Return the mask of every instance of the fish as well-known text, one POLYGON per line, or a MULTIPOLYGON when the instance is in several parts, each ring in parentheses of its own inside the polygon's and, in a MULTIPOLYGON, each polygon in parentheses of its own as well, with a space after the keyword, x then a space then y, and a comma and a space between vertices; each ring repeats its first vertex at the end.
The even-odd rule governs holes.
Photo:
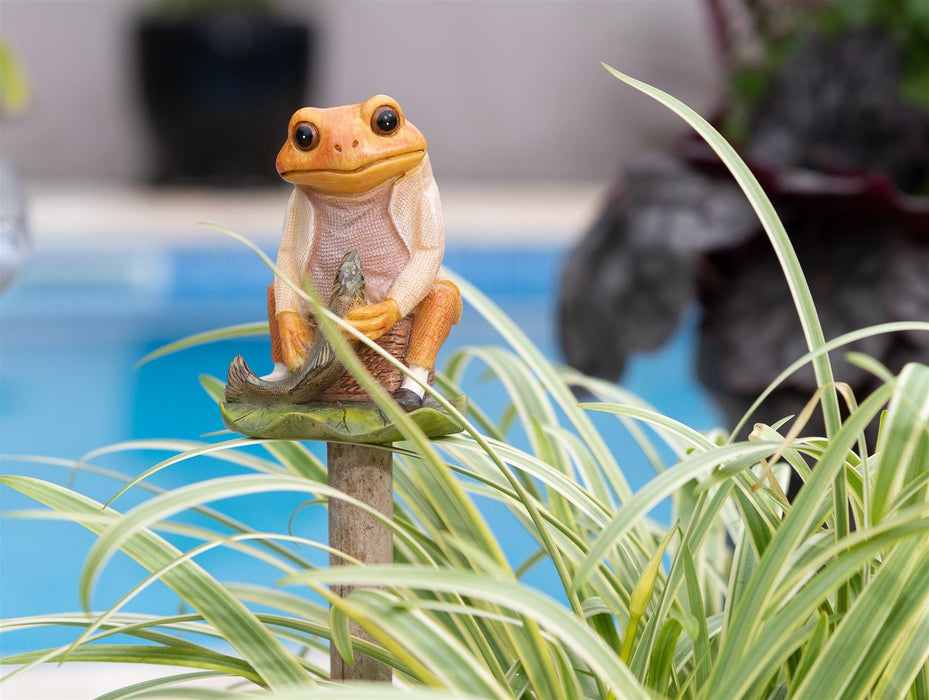
MULTIPOLYGON (((259 377, 250 369, 241 355, 237 355, 229 366, 225 391, 225 400, 230 403, 245 403, 261 405, 304 404, 316 399, 339 379, 344 367, 337 357, 331 345, 322 332, 317 330, 316 338, 308 350, 303 364, 294 373, 276 380, 266 380, 259 377)), ((343 318, 352 310, 366 303, 364 274, 359 253, 350 250, 341 260, 333 283, 329 309, 334 314, 343 318)))

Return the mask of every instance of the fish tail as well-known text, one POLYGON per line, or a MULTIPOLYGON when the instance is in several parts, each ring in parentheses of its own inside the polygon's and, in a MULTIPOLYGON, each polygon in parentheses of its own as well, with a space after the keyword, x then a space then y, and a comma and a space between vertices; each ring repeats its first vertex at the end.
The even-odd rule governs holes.
POLYGON ((228 368, 225 396, 227 402, 244 402, 254 395, 255 389, 260 390, 263 384, 262 380, 249 368, 242 355, 236 355, 228 368))

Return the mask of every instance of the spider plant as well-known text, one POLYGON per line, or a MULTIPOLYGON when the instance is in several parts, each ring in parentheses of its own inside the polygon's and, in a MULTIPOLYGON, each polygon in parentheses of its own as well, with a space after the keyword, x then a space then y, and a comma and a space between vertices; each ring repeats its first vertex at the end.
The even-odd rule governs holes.
MULTIPOLYGON (((223 698, 249 692, 282 698, 302 697, 316 688, 343 697, 371 697, 371 688, 333 687, 321 662, 332 643, 348 661, 360 652, 390 664, 397 682, 376 696, 511 698, 928 698, 929 677, 929 366, 911 364, 895 375, 863 356, 855 360, 885 380, 872 395, 857 397, 833 381, 828 354, 861 337, 888 332, 929 332, 929 323, 896 323, 865 329, 826 342, 790 241, 762 189, 725 141, 698 115, 669 95, 608 69, 681 115, 717 150, 755 208, 782 263, 810 348, 769 387, 811 362, 821 385, 802 415, 771 425, 758 425, 744 443, 722 432, 703 434, 660 413, 619 387, 552 364, 490 300, 462 279, 462 295, 499 331, 505 345, 462 349, 451 357, 437 383, 437 398, 457 394, 476 366, 504 385, 510 405, 498 424, 479 405, 469 407, 464 433, 430 441, 374 387, 374 398, 398 423, 406 439, 388 447, 394 452, 396 501, 392 520, 369 511, 394 532, 395 564, 388 566, 315 567, 308 552, 329 550, 321 532, 259 532, 210 505, 223 500, 281 491, 305 494, 309 507, 323 507, 335 493, 327 484, 325 466, 301 443, 268 440, 156 441, 113 446, 109 451, 152 448, 175 453, 138 476, 104 471, 89 454, 77 464, 115 480, 110 496, 128 487, 147 496, 128 510, 27 473, 5 474, 0 481, 45 507, 18 516, 68 519, 98 535, 77 583, 85 610, 3 620, 3 632, 54 625, 74 628, 72 643, 3 659, 22 674, 41 662, 83 661, 134 662, 188 667, 188 671, 114 690, 103 697, 223 698), (654 478, 634 493, 594 414, 613 414, 616 428, 629 430, 656 468, 654 478), (117 551, 136 561, 150 573, 107 608, 92 608, 94 584, 117 551), (198 455, 236 472, 163 490, 149 479, 198 455), (264 585, 222 581, 211 573, 203 555, 221 548, 247 566, 271 568, 264 585), (156 583, 174 590, 185 608, 168 616, 129 611, 131 600, 156 583), (507 539, 528 536, 537 550, 522 562, 506 555, 507 539), (524 580, 536 566, 550 573, 558 595, 546 595, 524 580), (805 435, 804 419, 813 410, 824 411, 828 435, 805 435), (792 469, 806 482, 794 501, 787 503, 781 486, 792 469), (508 512, 507 528, 491 528, 485 516, 489 508, 508 512), (331 584, 368 585, 341 599, 329 593, 331 584), (197 687, 202 678, 228 678, 230 691, 197 687), (877 446, 869 449, 863 431, 874 421, 881 422, 877 446), (348 622, 356 621, 375 641, 352 638, 348 622), (654 508, 671 500, 671 520, 652 518, 654 508), (198 513, 196 524, 177 515, 198 513)), ((309 294, 339 355, 363 383, 371 383, 330 319, 309 294)), ((173 345, 166 352, 227 335, 218 331, 173 345)), ((204 389, 219 399, 222 383, 204 377, 204 389)), ((264 328, 231 328, 230 336, 264 328)))

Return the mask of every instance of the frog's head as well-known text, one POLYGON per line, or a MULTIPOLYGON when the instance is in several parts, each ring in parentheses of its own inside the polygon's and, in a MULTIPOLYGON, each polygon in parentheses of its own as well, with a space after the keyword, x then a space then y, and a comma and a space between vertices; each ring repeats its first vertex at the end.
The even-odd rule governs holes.
POLYGON ((426 152, 426 140, 418 129, 405 119, 397 102, 386 95, 377 95, 362 103, 324 109, 308 107, 296 111, 289 122, 287 139, 277 157, 276 165, 280 176, 289 182, 329 194, 356 194, 368 191, 392 178, 410 171, 420 164, 426 152))

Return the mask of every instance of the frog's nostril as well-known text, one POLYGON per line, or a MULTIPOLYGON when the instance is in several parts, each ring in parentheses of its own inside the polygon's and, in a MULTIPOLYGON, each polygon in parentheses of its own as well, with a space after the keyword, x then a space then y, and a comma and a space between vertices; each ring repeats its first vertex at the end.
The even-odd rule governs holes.
POLYGON ((358 144, 359 143, 357 139, 354 139, 352 145, 353 148, 357 148, 358 144))
POLYGON ((342 150, 342 146, 338 144, 337 143, 334 147, 336 151, 341 152, 342 150))

